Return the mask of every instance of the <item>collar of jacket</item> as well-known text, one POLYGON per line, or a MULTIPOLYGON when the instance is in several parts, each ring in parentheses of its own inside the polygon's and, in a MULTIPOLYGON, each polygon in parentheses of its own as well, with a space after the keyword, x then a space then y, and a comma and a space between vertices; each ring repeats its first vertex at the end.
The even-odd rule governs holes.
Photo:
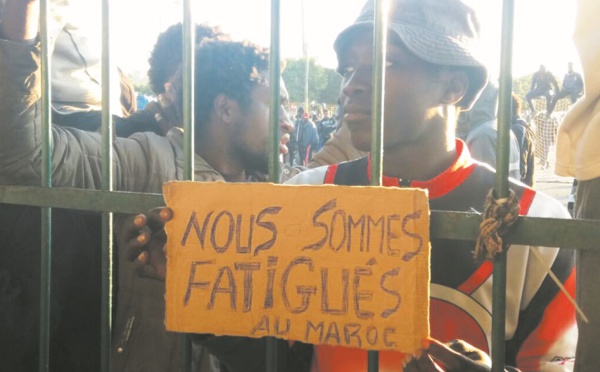
MULTIPOLYGON (((214 169, 202 158, 194 153, 194 181, 205 182, 209 182, 220 181, 225 182, 223 176, 214 169)), ((181 151, 177 151, 176 162, 177 167, 183 168, 184 163, 183 148, 183 129, 181 128, 175 127, 170 129, 166 136, 170 142, 179 147, 181 151)))

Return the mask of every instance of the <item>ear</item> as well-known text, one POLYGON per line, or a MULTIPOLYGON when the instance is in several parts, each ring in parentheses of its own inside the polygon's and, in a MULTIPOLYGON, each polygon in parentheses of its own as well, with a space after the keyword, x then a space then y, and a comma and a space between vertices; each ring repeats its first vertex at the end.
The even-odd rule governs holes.
POLYGON ((233 123, 236 119, 239 114, 239 104, 234 100, 227 96, 223 94, 218 94, 215 98, 213 102, 213 110, 215 117, 219 119, 222 123, 233 123))
POLYGON ((169 82, 164 83, 164 85, 163 85, 166 95, 170 100, 173 104, 175 102, 177 95, 177 90, 173 83, 169 82))
POLYGON ((467 92, 469 85, 469 79, 465 71, 459 70, 450 70, 444 72, 445 76, 446 85, 439 104, 446 105, 455 105, 460 102, 467 92))

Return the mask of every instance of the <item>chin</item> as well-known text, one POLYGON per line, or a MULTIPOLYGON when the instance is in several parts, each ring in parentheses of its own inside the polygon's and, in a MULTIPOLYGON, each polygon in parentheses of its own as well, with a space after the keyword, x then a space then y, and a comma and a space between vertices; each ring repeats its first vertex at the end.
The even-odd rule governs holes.
POLYGON ((371 140, 370 136, 351 135, 351 141, 354 148, 359 151, 365 152, 369 152, 371 149, 371 140))
POLYGON ((256 154, 254 155, 247 155, 244 159, 244 169, 251 172, 256 172, 264 174, 269 174, 269 163, 268 156, 262 154, 260 155, 256 154))

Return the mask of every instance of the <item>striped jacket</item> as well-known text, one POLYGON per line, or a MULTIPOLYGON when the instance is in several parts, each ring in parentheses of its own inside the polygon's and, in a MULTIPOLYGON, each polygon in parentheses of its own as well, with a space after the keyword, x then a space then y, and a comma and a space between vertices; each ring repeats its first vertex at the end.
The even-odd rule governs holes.
MULTIPOLYGON (((544 265, 550 267, 572 295, 575 287, 574 251, 555 248, 524 246, 512 246, 508 253, 506 336, 506 364, 517 367, 524 371, 569 371, 573 369, 577 332, 574 308, 545 271, 544 265), (546 261, 542 265, 530 251, 536 249, 546 261)), ((438 238, 431 241, 431 268, 430 313, 431 336, 443 342, 461 338, 489 354, 491 345, 492 274, 493 266, 491 262, 478 263, 473 260, 474 242, 443 239, 438 238)), ((428 181, 414 181, 383 177, 383 185, 391 187, 415 187, 429 190, 430 210, 457 211, 482 211, 487 192, 494 187, 494 171, 488 166, 472 159, 463 141, 457 140, 457 157, 454 163, 440 175, 428 181)), ((303 172, 288 182, 292 184, 308 184, 369 185, 370 160, 368 156, 355 161, 317 168, 303 172)), ((365 371, 367 367, 367 351, 332 345, 316 346, 312 371, 365 371)), ((511 181, 510 187, 520 198, 520 214, 532 217, 570 218, 568 212, 559 202, 520 183, 511 181)), ((403 355, 386 351, 380 353, 380 371, 401 371, 403 355)))

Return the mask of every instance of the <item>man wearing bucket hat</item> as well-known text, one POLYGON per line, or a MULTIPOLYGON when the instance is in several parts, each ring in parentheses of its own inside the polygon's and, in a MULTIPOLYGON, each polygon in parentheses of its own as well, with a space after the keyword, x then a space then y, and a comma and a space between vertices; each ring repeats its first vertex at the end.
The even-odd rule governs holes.
MULTIPOLYGON (((477 51, 479 25, 474 10, 460 0, 390 0, 385 86, 383 186, 424 188, 428 190, 431 210, 466 211, 482 211, 487 192, 494 188, 495 170, 472 159, 463 141, 454 138, 458 112, 470 108, 487 81, 487 71, 477 51)), ((570 293, 574 292, 573 253, 569 250, 514 245, 508 253, 506 336, 506 363, 525 371, 572 371, 577 331, 574 309, 547 274, 544 265, 550 267, 570 293), (543 264, 530 253, 534 248, 543 258, 543 264)), ((431 239, 430 325, 432 337, 444 342, 461 339, 486 352, 491 350, 492 265, 491 261, 477 262, 473 259, 474 242, 431 239)), ((369 0, 354 23, 340 33, 334 44, 339 63, 338 70, 343 76, 341 99, 344 120, 350 131, 352 143, 358 150, 369 151, 371 143, 374 1, 369 0)), ((428 340, 419 359, 406 359, 399 353, 387 351, 380 352, 379 370, 400 371, 404 362, 408 362, 404 371, 439 371, 433 361, 451 371, 485 371, 489 368, 469 361, 462 355, 450 352, 437 342, 428 340)), ((288 182, 295 184, 315 184, 370 185, 370 155, 355 161, 307 170, 288 182)), ((320 344, 315 347, 313 360, 321 371, 364 371, 367 367, 367 351, 320 344)), ((511 182, 510 187, 520 199, 520 214, 529 216, 568 218, 568 212, 560 203, 521 184, 511 182)))
MULTIPOLYGON (((493 169, 472 159, 464 142, 455 138, 455 126, 459 112, 470 108, 487 81, 487 69, 475 50, 479 29, 475 11, 460 0, 392 0, 389 15, 385 92, 383 182, 385 186, 426 188, 429 193, 431 210, 481 211, 488 191, 494 188, 495 176, 493 169)), ((460 338, 466 342, 452 342, 446 347, 434 340, 426 340, 420 358, 405 360, 405 355, 390 351, 380 352, 379 371, 440 371, 434 361, 447 371, 476 372, 489 371, 489 364, 477 356, 490 351, 491 337, 492 265, 490 261, 476 262, 473 258, 474 242, 433 239, 431 253, 430 321, 432 337, 445 342, 460 338)), ((525 371, 572 371, 577 333, 574 308, 547 274, 545 267, 549 267, 570 293, 574 292, 573 252, 556 248, 513 246, 508 253, 507 309, 506 322, 506 363, 525 371), (531 250, 535 250, 541 258, 537 260, 531 250)), ((373 28, 374 0, 369 0, 356 21, 339 35, 334 45, 343 79, 341 94, 342 119, 350 132, 353 145, 360 151, 369 151, 371 141, 373 28)), ((344 372, 363 372, 367 370, 367 351, 334 345, 318 345, 314 347, 297 342, 289 349, 285 341, 278 340, 278 370, 344 372)), ((223 362, 230 371, 264 371, 265 341, 232 337, 196 336, 196 341, 200 342, 223 362)), ((369 185, 370 156, 359 160, 307 170, 290 180, 289 184, 318 184, 369 185)), ((560 203, 519 183, 511 183, 510 187, 520 199, 520 214, 538 217, 568 218, 569 214, 560 203)), ((147 249, 163 255, 160 245, 149 244, 147 249)), ((143 265, 165 265, 159 259, 156 264, 147 261, 143 265)), ((141 232, 133 227, 133 236, 141 232)), ((160 224, 166 221, 155 218, 160 224)))

